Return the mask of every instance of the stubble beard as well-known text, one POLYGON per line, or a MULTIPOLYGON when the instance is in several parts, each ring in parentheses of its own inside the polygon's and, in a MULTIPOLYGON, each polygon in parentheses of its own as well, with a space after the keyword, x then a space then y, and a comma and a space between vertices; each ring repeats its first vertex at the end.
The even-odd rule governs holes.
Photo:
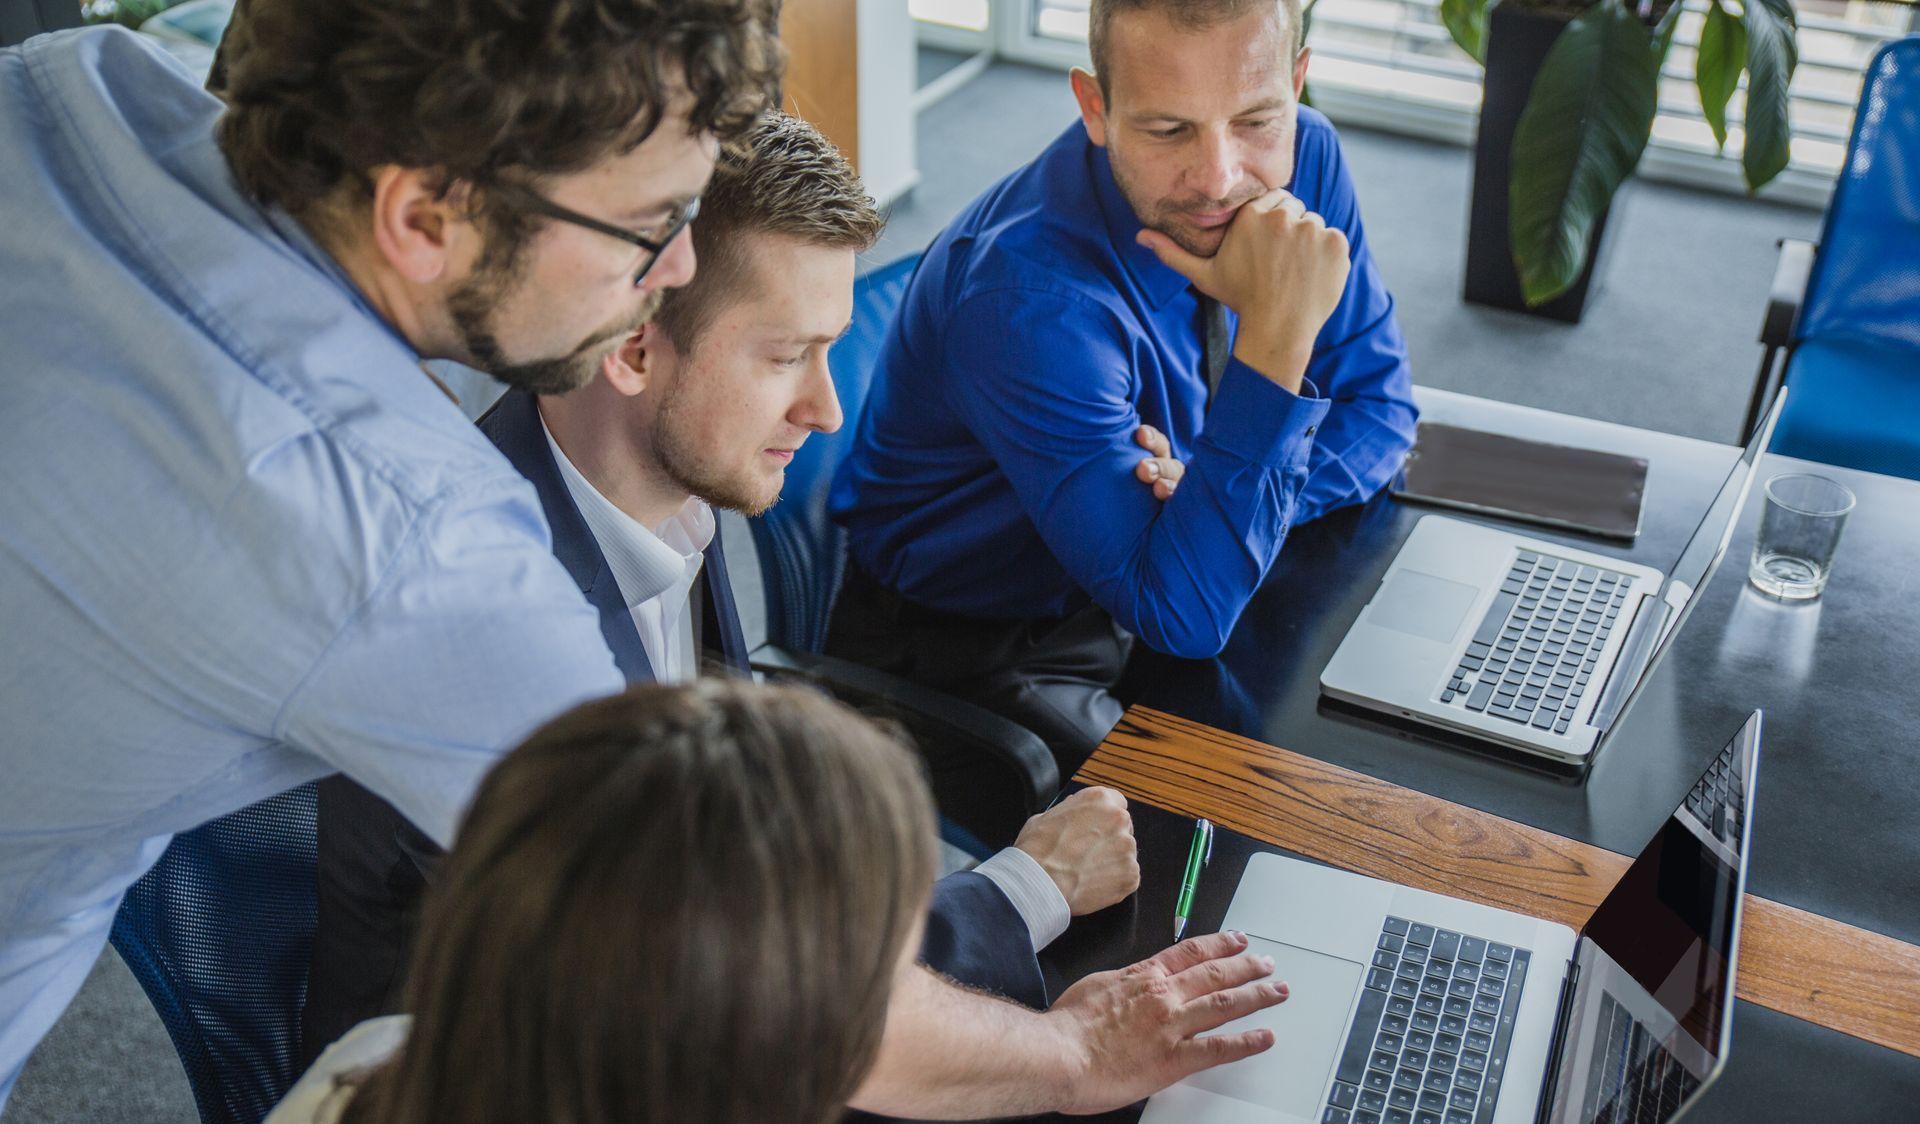
POLYGON ((500 308, 521 287, 524 259, 521 245, 504 246, 498 253, 490 246, 469 278, 449 296, 448 311, 472 365, 507 385, 538 395, 561 395, 590 384, 610 347, 645 325, 657 311, 664 294, 658 290, 648 293, 639 311, 608 323, 562 355, 519 362, 508 361, 493 326, 500 308))
POLYGON ((784 475, 769 486, 745 473, 730 475, 710 463, 702 454, 703 438, 686 416, 677 380, 664 396, 650 426, 649 441, 662 471, 676 486, 713 507, 751 517, 760 516, 778 501, 784 475))

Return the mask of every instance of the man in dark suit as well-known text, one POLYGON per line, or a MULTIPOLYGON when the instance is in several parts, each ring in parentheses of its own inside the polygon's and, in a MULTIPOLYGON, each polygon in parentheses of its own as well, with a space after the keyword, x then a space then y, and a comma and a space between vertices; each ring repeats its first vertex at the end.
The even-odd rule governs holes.
MULTIPOLYGON (((850 322, 855 255, 873 244, 882 222, 846 161, 804 121, 776 115, 755 131, 749 151, 715 175, 693 234, 701 268, 693 284, 669 296, 657 317, 604 360, 599 380, 563 397, 510 391, 479 426, 535 489, 551 529, 553 551, 600 616, 601 631, 629 681, 681 682, 701 673, 747 674, 746 653, 713 509, 758 514, 778 499, 786 465, 811 432, 833 432, 842 421, 826 362, 828 349, 850 322)), ((969 985, 1040 1007, 1047 1001, 1035 953, 1075 916, 1114 903, 1136 888, 1139 870, 1124 801, 1112 791, 1092 788, 1028 822, 1013 847, 938 883, 922 955, 925 963, 969 985)), ((342 777, 321 784, 318 929, 301 1047, 308 1060, 359 1020, 393 1010, 405 962, 411 916, 440 852, 388 804, 342 777)))

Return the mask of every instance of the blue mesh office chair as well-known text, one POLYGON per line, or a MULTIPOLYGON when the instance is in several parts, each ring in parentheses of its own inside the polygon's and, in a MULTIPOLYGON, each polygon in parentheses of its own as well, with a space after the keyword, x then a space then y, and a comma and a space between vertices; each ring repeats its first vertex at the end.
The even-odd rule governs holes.
POLYGON ((811 435, 788 466, 781 501, 751 524, 767 599, 768 643, 752 654, 753 667, 770 675, 808 680, 861 710, 891 718, 906 727, 932 766, 930 779, 948 841, 980 857, 1011 841, 1026 817, 1042 809, 1060 787, 1058 768, 1044 742, 1026 728, 975 706, 886 673, 823 655, 829 619, 846 568, 846 533, 828 517, 827 504, 833 477, 849 449, 885 335, 920 258, 917 254, 870 271, 856 280, 852 326, 830 352, 829 363, 845 421, 838 433, 811 435))
POLYGON ((294 1061, 315 925, 315 788, 309 783, 175 837, 156 865, 129 890, 116 916, 110 940, 143 987, 169 1033, 191 1085, 202 1124, 257 1124, 298 1079, 294 1061))
POLYGON ((1762 333, 1767 346, 1743 433, 1750 433, 1770 392, 1778 354, 1788 354, 1781 377, 1793 386, 1771 446, 1772 452, 1849 467, 1920 479, 1920 35, 1886 44, 1868 65, 1848 153, 1828 209, 1819 246, 1786 241, 1762 333))

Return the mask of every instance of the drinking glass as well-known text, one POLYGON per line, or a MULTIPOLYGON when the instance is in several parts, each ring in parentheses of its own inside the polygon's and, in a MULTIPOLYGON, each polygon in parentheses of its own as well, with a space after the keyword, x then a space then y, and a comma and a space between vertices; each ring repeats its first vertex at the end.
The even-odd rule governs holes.
POLYGON ((1750 565, 1749 580, 1761 592, 1784 601, 1803 601, 1818 597, 1825 588, 1845 522, 1856 501, 1853 493, 1845 486, 1824 476, 1802 473, 1777 474, 1765 485, 1765 505, 1759 534, 1750 565))

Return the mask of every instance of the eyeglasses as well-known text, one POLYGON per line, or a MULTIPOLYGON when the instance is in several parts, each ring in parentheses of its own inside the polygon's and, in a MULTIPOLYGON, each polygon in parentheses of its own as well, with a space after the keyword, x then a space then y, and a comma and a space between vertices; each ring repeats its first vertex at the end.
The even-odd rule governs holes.
POLYGON ((637 288, 666 250, 699 213, 701 199, 697 196, 688 201, 670 218, 666 233, 657 240, 599 220, 564 207, 525 187, 508 182, 491 184, 490 189, 505 198, 510 204, 539 215, 594 231, 642 248, 647 254, 633 278, 637 288))

